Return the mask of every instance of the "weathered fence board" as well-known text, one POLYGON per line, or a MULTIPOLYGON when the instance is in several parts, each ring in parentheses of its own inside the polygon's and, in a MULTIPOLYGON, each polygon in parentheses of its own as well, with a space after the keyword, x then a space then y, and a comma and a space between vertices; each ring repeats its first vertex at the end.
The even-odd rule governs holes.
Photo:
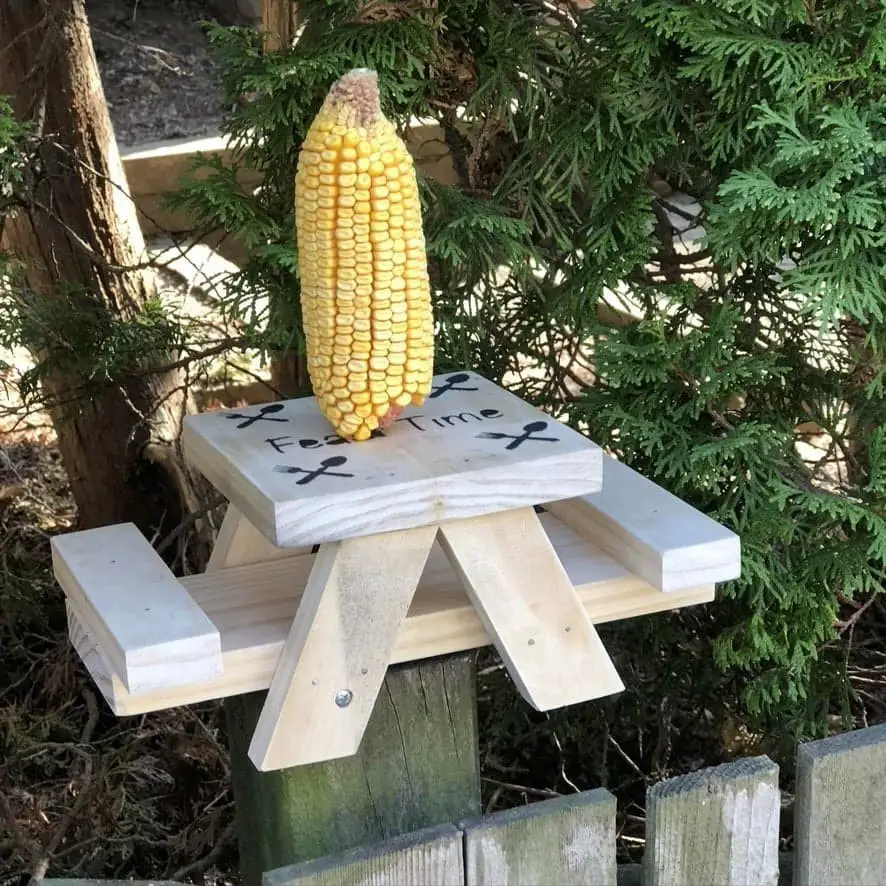
POLYGON ((801 745, 798 750, 795 819, 794 883, 798 886, 827 886, 831 884, 850 884, 854 886, 882 886, 886 880, 886 726, 880 725, 801 745))
MULTIPOLYGON (((616 864, 616 798, 604 789, 589 790, 479 817, 479 810, 449 817, 448 822, 410 831, 408 822, 422 819, 405 808, 403 819, 359 827, 371 817, 378 792, 370 792, 368 805, 353 791, 350 779, 337 786, 338 771, 331 766, 309 767, 322 776, 313 787, 306 780, 275 807, 301 816, 299 824, 330 830, 343 827, 349 833, 299 833, 301 842, 274 847, 297 863, 263 873, 263 886, 554 886, 885 886, 886 876, 886 724, 800 745, 798 754, 793 853, 779 852, 780 795, 777 766, 765 755, 706 769, 658 783, 647 790, 646 846, 642 863, 616 864), (306 854, 317 846, 325 846, 316 856, 306 854)), ((447 786, 441 775, 449 769, 441 763, 427 774, 426 792, 447 786)), ((46 886, 120 886, 116 881, 53 880, 46 886)), ((407 784, 395 803, 384 797, 384 809, 410 802, 407 784)), ((353 774, 353 782, 368 775, 362 770, 353 774)), ((435 811, 445 820, 446 802, 435 811)), ((144 881, 133 886, 168 886, 144 881)), ((465 795, 462 787, 452 799, 465 795)))
POLYGON ((61 878, 45 878, 40 882, 45 886, 187 886, 177 881, 157 880, 132 880, 61 878))
POLYGON ((443 825, 386 841, 370 847, 356 849, 334 856, 298 864, 266 873, 263 879, 263 886, 349 886, 354 883, 363 886, 416 886, 420 884, 433 884, 441 886, 464 886, 463 845, 461 831, 450 825, 443 825))
POLYGON ((616 854, 616 799, 605 789, 597 789, 496 813, 474 821, 463 822, 466 882, 472 886, 569 886, 615 886, 617 873, 616 854))
POLYGON ((646 886, 777 886, 780 797, 777 766, 765 756, 727 764, 665 781, 649 788, 647 804, 647 841, 645 860, 646 886))

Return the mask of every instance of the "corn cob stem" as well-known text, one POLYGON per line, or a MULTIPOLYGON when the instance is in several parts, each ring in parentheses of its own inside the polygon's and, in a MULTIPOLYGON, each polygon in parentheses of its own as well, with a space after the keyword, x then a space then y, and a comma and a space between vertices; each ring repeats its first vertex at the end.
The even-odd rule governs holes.
POLYGON ((404 143, 381 111, 376 72, 357 68, 342 76, 331 88, 302 145, 295 180, 295 220, 301 282, 301 300, 309 376, 320 408, 340 436, 358 441, 367 440, 374 429, 388 425, 409 404, 420 406, 429 392, 433 368, 433 318, 418 190, 413 162, 404 143))

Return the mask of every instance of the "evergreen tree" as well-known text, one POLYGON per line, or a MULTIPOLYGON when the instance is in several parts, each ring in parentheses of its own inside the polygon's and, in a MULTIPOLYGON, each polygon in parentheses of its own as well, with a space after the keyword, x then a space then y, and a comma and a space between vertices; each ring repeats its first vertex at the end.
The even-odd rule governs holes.
POLYGON ((575 425, 639 470, 742 534, 744 575, 721 591, 717 605, 670 621, 678 646, 690 645, 740 691, 748 713, 803 735, 822 731, 825 712, 847 701, 839 623, 844 604, 880 594, 886 553, 886 450, 883 349, 886 339, 883 250, 886 227, 886 9, 865 0, 696 0, 601 0, 582 12, 569 3, 466 0, 395 4, 349 0, 303 0, 301 33, 292 49, 262 53, 259 35, 244 29, 210 28, 233 110, 227 123, 243 164, 263 170, 266 183, 257 195, 239 190, 233 171, 216 167, 208 179, 187 182, 176 202, 244 240, 252 257, 234 281, 231 308, 249 320, 253 341, 267 347, 300 346, 297 265, 292 233, 292 171, 300 141, 332 81, 351 66, 378 69, 386 111, 405 130, 413 117, 437 121, 459 177, 457 187, 421 180, 438 319, 438 368, 473 367, 575 425), (264 297, 289 308, 268 325, 264 297))
MULTIPOLYGON (((26 347, 38 365, 21 380, 21 393, 29 400, 37 400, 50 415, 82 528, 132 521, 149 537, 172 533, 186 516, 201 509, 205 485, 185 464, 179 446, 182 416, 189 408, 187 378, 175 346, 179 330, 157 308, 155 274, 144 265, 145 249, 134 204, 127 199, 123 169, 103 93, 83 0, 4 0, 0 5, 0 98, 9 100, 0 109, 0 249, 13 259, 16 285, 0 285, 0 345, 11 342, 26 347), (9 139, 18 141, 23 128, 30 136, 22 151, 13 151, 9 139), (15 123, 8 122, 10 107, 15 123)), ((206 541, 194 533, 188 550, 182 545, 177 554, 205 560, 206 541)))

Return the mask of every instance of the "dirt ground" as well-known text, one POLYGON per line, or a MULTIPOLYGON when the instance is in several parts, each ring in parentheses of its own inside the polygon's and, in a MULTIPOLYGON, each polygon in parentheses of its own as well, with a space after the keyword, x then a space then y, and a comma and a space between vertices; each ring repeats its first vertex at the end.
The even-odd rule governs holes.
MULTIPOLYGON (((143 142, 197 136, 217 131, 224 112, 223 96, 218 84, 215 65, 210 57, 201 21, 216 17, 212 3, 202 0, 86 0, 95 49, 118 142, 126 146, 143 142)), ((224 24, 248 24, 245 20, 225 20, 224 24)))

